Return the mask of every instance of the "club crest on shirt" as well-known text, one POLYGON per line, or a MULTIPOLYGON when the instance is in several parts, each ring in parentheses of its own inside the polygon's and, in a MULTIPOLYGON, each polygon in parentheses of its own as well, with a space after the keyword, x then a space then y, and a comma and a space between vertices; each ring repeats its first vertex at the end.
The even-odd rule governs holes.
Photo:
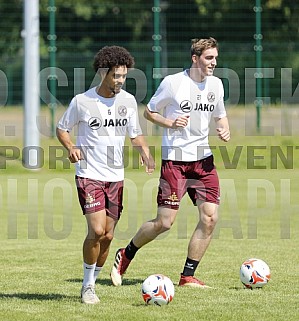
POLYGON ((101 119, 100 119, 96 117, 93 117, 89 119, 88 123, 89 127, 93 130, 95 130, 99 129, 102 125, 102 123, 101 119))
POLYGON ((187 100, 183 100, 180 104, 180 108, 183 112, 187 113, 191 112, 192 108, 193 110, 193 106, 191 102, 192 101, 187 100))
POLYGON ((127 114, 127 110, 126 106, 122 106, 124 105, 118 107, 118 112, 120 116, 125 117, 127 114))
POLYGON ((213 92, 209 92, 207 96, 207 100, 210 102, 214 102, 215 100, 215 94, 213 92))

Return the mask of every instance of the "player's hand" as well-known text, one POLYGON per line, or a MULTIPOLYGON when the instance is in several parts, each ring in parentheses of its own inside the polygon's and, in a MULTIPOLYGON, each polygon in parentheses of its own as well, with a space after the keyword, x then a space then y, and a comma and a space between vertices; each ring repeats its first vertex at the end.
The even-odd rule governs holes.
POLYGON ((230 140, 230 131, 228 129, 222 128, 218 128, 216 129, 218 133, 218 137, 222 140, 226 142, 230 140))
POLYGON ((149 156, 143 156, 145 157, 140 156, 140 160, 141 166, 144 166, 145 164, 145 169, 146 173, 150 175, 154 172, 155 168, 155 162, 151 155, 149 156))
POLYGON ((178 116, 180 117, 176 118, 172 125, 173 130, 174 129, 181 128, 185 128, 187 126, 189 117, 191 116, 187 115, 184 115, 182 116, 178 116))
POLYGON ((69 157, 68 157, 71 163, 75 163, 78 162, 78 161, 83 159, 82 154, 80 148, 79 148, 75 146, 73 147, 69 150, 69 157))

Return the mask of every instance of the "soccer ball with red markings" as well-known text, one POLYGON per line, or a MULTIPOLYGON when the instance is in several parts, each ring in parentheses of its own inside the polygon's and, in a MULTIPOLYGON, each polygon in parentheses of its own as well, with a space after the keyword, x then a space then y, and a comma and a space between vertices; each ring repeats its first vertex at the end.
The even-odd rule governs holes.
POLYGON ((174 296, 174 286, 171 280, 167 277, 163 275, 159 274, 153 274, 145 279, 142 285, 142 296, 145 303, 149 305, 157 305, 159 306, 166 305, 172 301, 174 296))
POLYGON ((269 266, 263 260, 255 258, 251 258, 243 262, 240 268, 240 279, 243 284, 246 288, 252 289, 257 288, 261 288, 266 284, 267 284, 270 279, 271 275, 269 266))

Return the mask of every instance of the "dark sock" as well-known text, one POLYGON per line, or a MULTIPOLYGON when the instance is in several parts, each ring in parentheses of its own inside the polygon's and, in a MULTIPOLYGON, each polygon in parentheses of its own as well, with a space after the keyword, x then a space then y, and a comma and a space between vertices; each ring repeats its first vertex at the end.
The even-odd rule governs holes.
POLYGON ((131 240, 131 241, 127 246, 125 249, 125 254, 128 259, 131 260, 133 259, 136 253, 139 249, 139 248, 134 245, 133 240, 131 240))
POLYGON ((195 271, 199 263, 199 261, 197 261, 190 259, 187 257, 184 268, 182 275, 187 276, 194 276, 195 271))

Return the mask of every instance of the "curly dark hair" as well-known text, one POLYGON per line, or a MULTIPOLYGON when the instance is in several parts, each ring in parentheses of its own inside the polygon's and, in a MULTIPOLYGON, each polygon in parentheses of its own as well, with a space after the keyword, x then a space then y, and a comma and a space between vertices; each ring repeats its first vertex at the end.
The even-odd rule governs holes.
POLYGON ((131 68, 133 67, 135 62, 133 57, 125 48, 118 46, 106 46, 97 52, 97 53, 94 58, 94 61, 93 66, 96 73, 97 73, 99 69, 106 68, 108 69, 107 74, 113 67, 118 66, 126 66, 127 68, 131 68))

